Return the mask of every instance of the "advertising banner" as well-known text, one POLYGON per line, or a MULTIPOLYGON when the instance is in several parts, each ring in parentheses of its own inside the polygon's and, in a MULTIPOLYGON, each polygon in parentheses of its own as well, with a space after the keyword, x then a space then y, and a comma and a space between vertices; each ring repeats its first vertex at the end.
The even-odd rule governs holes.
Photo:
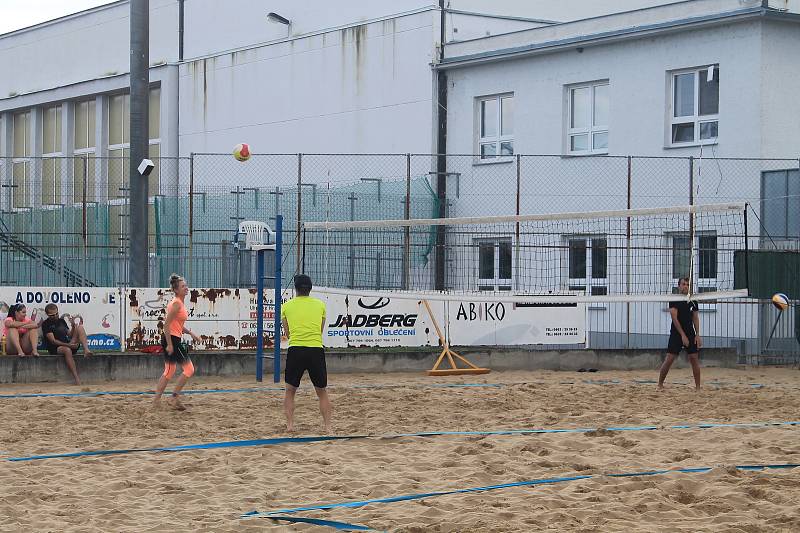
POLYGON ((585 305, 581 303, 567 304, 538 302, 534 303, 466 302, 449 302, 447 311, 449 336, 451 345, 486 345, 497 346, 547 344, 584 344, 586 340, 586 316, 585 305))
POLYGON ((439 342, 428 313, 420 302, 414 300, 385 297, 361 297, 327 293, 325 288, 315 288, 312 295, 326 302, 326 326, 323 335, 323 343, 326 347, 393 346, 437 346, 439 342))
MULTIPOLYGON (((0 314, 4 318, 11 304, 22 303, 28 307, 28 316, 39 322, 45 317, 44 306, 54 302, 68 322, 76 321, 85 327, 91 350, 105 351, 153 349, 160 345, 166 306, 173 297, 171 291, 157 288, 127 289, 123 294, 115 288, 0 287, 0 314)), ((513 303, 456 301, 446 302, 431 300, 429 305, 437 324, 454 346, 556 344, 584 344, 586 339, 586 313, 584 304, 513 303)), ((320 286, 312 294, 326 302, 326 322, 322 340, 327 347, 388 347, 439 346, 439 340, 429 312, 419 300, 394 298, 390 293, 384 297, 332 294, 320 286)), ((185 302, 190 316, 186 325, 202 338, 195 350, 255 350, 257 306, 255 289, 208 289, 192 289, 185 302)), ((265 350, 273 347, 274 295, 273 290, 265 290, 264 324, 265 350)))
MULTIPOLYGON (((255 289, 229 289, 208 288, 204 289, 191 289, 184 302, 189 315, 186 326, 202 339, 198 345, 187 334, 182 338, 196 350, 253 350, 256 346, 257 293, 255 289)), ((171 290, 156 288, 132 288, 125 291, 126 320, 124 333, 126 350, 135 351, 160 346, 167 304, 175 297, 171 290)), ((264 326, 265 348, 273 347, 274 317, 274 291, 265 289, 264 326)))
POLYGON ((429 300, 430 313, 419 300, 395 298, 389 293, 384 297, 332 294, 324 288, 315 288, 312 295, 326 302, 327 317, 323 343, 331 347, 360 346, 438 346, 439 342, 431 315, 453 346, 498 346, 549 344, 584 344, 586 340, 586 309, 583 303, 549 303, 545 302, 527 303, 451 301, 429 300))
POLYGON ((81 324, 86 331, 90 349, 102 351, 117 351, 122 349, 120 334, 122 327, 121 311, 122 312, 120 291, 116 288, 36 287, 0 287, 0 318, 5 319, 12 304, 24 304, 27 309, 27 316, 40 323, 46 318, 44 307, 50 303, 56 304, 60 315, 71 325, 75 323, 81 324))

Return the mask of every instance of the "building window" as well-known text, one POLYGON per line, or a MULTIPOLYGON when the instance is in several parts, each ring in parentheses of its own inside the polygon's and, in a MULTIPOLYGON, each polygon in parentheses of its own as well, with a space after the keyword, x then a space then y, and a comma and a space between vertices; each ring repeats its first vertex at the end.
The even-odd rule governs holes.
POLYGON ((800 238, 800 171, 796 169, 789 170, 765 171, 762 175, 761 202, 761 214, 763 221, 762 235, 776 241, 792 241, 800 238))
POLYGON ((513 122, 513 94, 478 99, 479 122, 478 141, 481 159, 483 160, 514 155, 513 122))
POLYGON ((108 200, 126 198, 129 180, 129 166, 128 161, 130 156, 129 131, 129 117, 130 99, 128 94, 110 95, 108 106, 108 184, 107 196, 108 200))
POLYGON ((607 239, 603 236, 571 236, 568 240, 568 287, 570 291, 575 291, 594 296, 604 296, 608 294, 607 239))
POLYGON ((149 184, 149 195, 161 194, 160 185, 160 172, 161 168, 160 151, 160 88, 152 88, 149 93, 149 158, 153 160, 155 166, 148 178, 149 184))
POLYGON ((96 169, 95 165, 96 145, 95 133, 96 129, 95 99, 75 102, 74 111, 74 121, 75 157, 73 161, 73 179, 72 194, 74 203, 92 202, 96 201, 96 169))
POLYGON ((42 166, 41 201, 43 205, 61 204, 61 181, 63 159, 62 158, 62 109, 60 105, 43 108, 42 127, 42 166))
POLYGON ((31 128, 30 111, 13 114, 12 177, 12 185, 13 191, 11 201, 12 210, 31 206, 29 194, 31 145, 31 128))
POLYGON ((718 135, 719 107, 719 69, 717 64, 705 68, 674 72, 671 76, 671 110, 670 133, 671 145, 676 146, 687 144, 703 144, 716 142, 718 135))
POLYGON ((691 265, 692 250, 690 236, 686 234, 680 234, 672 235, 672 289, 674 293, 677 289, 677 284, 680 278, 689 277, 692 270, 697 273, 697 286, 692 288, 695 293, 717 291, 718 254, 717 237, 716 233, 710 232, 695 235, 696 256, 697 265, 691 265))
POLYGON ((569 154, 597 153, 608 153, 609 93, 609 85, 607 81, 572 87, 568 89, 569 109, 567 144, 569 154))
MULTIPOLYGON (((109 146, 108 178, 108 199, 114 199, 126 198, 129 185, 129 163, 130 153, 129 124, 130 98, 129 94, 114 95, 109 98, 108 122, 109 126, 108 142, 109 146)), ((160 193, 159 185, 160 173, 160 88, 151 88, 149 96, 149 157, 154 160, 156 166, 149 177, 149 192, 151 196, 160 193)))
POLYGON ((478 290, 485 291, 510 291, 512 284, 512 242, 509 238, 500 240, 483 240, 478 242, 478 290))

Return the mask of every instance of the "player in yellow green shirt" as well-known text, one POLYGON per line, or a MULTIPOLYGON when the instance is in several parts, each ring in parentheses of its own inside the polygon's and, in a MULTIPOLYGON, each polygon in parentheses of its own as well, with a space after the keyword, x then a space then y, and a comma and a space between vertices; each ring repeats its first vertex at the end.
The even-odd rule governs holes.
POLYGON ((309 276, 301 274, 294 277, 296 296, 281 306, 281 317, 284 331, 289 340, 289 344, 284 376, 286 385, 284 409, 287 420, 287 431, 293 431, 294 399, 303 375, 307 370, 320 402, 320 409, 323 419, 325 432, 329 434, 332 411, 332 406, 327 391, 327 374, 322 336, 325 324, 325 305, 323 301, 309 296, 312 286, 312 282, 309 276))

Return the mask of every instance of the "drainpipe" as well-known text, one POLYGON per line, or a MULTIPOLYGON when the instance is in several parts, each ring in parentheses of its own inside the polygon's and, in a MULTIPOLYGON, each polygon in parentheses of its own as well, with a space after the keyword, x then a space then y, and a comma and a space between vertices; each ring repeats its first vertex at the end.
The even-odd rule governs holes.
POLYGON ((184 7, 185 0, 178 0, 179 13, 178 16, 178 36, 179 40, 178 47, 178 58, 179 62, 182 62, 184 58, 184 12, 185 14, 184 7))

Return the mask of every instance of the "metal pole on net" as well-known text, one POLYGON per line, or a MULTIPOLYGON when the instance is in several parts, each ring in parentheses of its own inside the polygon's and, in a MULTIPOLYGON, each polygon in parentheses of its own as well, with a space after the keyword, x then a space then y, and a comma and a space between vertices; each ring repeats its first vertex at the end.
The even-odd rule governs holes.
MULTIPOLYGON (((689 279, 689 295, 694 294, 694 253, 696 248, 695 246, 694 223, 694 214, 690 212, 689 217, 689 249, 690 253, 689 264, 689 271, 688 275, 689 279)), ((690 207, 694 205, 694 156, 689 156, 689 203, 690 207)))
MULTIPOLYGON (((519 291, 519 286, 521 274, 520 269, 520 251, 521 247, 520 238, 520 223, 517 221, 515 225, 515 271, 513 275, 515 282, 515 290, 519 291)), ((515 212, 518 217, 521 213, 521 158, 520 154, 516 154, 516 207, 515 212)))
POLYGON ((256 282, 257 298, 257 311, 256 354, 256 380, 260 383, 263 379, 263 330, 264 322, 263 318, 264 310, 264 258, 265 250, 259 249, 257 252, 257 278, 256 282))
POLYGON ((745 202, 744 217, 744 232, 745 236, 744 241, 744 246, 745 256, 744 263, 745 283, 745 287, 748 291, 749 296, 750 285, 749 268, 749 245, 748 238, 749 240, 748 229, 748 212, 750 208, 750 204, 745 202))
MULTIPOLYGON (((630 295, 631 273, 631 217, 629 216, 626 223, 626 295, 630 295)), ((627 209, 632 209, 632 156, 627 156, 627 209)), ((626 349, 630 349, 630 330, 631 304, 629 300, 626 304, 626 349)))
POLYGON ((274 344, 275 348, 274 361, 274 379, 276 383, 280 381, 280 337, 281 333, 280 312, 281 277, 282 229, 282 216, 277 214, 276 219, 275 265, 273 277, 267 278, 265 274, 265 257, 266 249, 257 249, 257 272, 256 289, 257 293, 256 318, 256 378, 258 382, 263 381, 264 337, 264 279, 273 279, 275 291, 274 298, 274 344))
POLYGON ((282 234, 283 216, 276 213, 276 248, 275 252, 274 311, 274 343, 273 376, 274 383, 280 383, 281 365, 280 353, 281 343, 281 319, 282 251, 282 234))

